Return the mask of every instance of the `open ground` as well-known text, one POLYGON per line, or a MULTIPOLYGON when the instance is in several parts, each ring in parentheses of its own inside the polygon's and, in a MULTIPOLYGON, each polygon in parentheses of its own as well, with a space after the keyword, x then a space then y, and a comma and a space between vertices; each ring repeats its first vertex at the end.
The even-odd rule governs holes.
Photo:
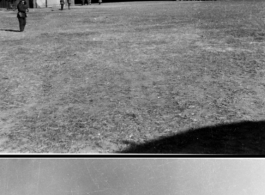
POLYGON ((217 125, 243 121, 257 121, 265 119, 265 66, 265 3, 264 1, 170 2, 138 2, 112 3, 83 7, 77 6, 69 10, 47 9, 31 9, 28 15, 27 25, 23 33, 18 32, 18 23, 15 12, 0 11, 0 151, 11 153, 82 153, 108 153, 121 150, 133 143, 141 143, 163 136, 211 125, 217 125))

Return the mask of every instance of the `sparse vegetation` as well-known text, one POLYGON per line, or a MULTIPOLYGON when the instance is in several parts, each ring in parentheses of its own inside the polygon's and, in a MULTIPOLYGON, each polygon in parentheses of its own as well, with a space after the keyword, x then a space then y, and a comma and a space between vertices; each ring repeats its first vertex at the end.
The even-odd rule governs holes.
POLYGON ((69 11, 42 9, 30 10, 26 31, 22 33, 4 31, 3 29, 18 29, 18 23, 14 12, 0 11, 0 77, 0 114, 1 152, 29 152, 34 153, 63 152, 111 152, 123 149, 131 143, 141 143, 154 138, 172 134, 192 128, 199 128, 207 125, 222 124, 244 120, 262 120, 265 116, 264 105, 265 89, 264 70, 265 58, 265 3, 260 1, 170 2, 133 2, 106 4, 84 8, 76 7, 69 11))

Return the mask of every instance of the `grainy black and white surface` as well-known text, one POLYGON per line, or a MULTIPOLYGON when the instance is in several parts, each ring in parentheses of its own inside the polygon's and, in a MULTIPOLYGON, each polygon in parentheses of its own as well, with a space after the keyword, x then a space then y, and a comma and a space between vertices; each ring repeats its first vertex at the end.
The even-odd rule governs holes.
POLYGON ((265 188, 263 184, 265 177, 265 168, 264 159, 0 159, 0 182, 1 194, 8 195, 164 195, 189 195, 193 194, 200 195, 237 195, 252 194, 259 195, 264 194, 265 188))
POLYGON ((138 152, 182 153, 264 155, 265 137, 264 121, 265 117, 265 4, 265 0, 193 1, 156 1, 105 3, 99 5, 94 3, 90 6, 72 6, 70 10, 59 11, 59 7, 29 10, 27 24, 23 33, 17 32, 19 28, 15 11, 0 10, 0 153, 115 153, 131 147, 154 143, 156 150, 149 146, 146 151, 141 148, 138 152), (161 143, 156 142, 166 136, 171 138, 161 143))

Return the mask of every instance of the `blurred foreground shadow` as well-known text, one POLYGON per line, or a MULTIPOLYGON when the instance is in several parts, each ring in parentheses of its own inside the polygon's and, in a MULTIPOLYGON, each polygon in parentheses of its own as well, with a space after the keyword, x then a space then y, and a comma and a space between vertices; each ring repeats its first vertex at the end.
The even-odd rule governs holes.
POLYGON ((133 145, 126 149, 117 153, 164 153, 187 154, 218 154, 241 155, 265 155, 265 122, 252 122, 244 121, 244 122, 221 125, 213 126, 206 127, 193 130, 189 130, 184 132, 167 137, 163 137, 155 140, 152 140, 146 143, 137 145, 138 144, 133 145))
POLYGON ((4 31, 15 32, 21 32, 19 30, 7 29, 0 29, 0 31, 4 31))

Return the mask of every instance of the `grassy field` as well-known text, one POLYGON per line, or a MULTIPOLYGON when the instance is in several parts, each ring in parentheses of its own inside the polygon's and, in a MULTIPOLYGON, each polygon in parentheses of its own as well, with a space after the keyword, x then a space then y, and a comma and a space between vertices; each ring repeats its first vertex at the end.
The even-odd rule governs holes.
POLYGON ((245 1, 179 2, 170 1, 168 2, 138 2, 112 3, 82 7, 77 5, 70 10, 32 9, 28 15, 27 25, 23 33, 5 30, 18 30, 18 23, 15 12, 0 11, 0 152, 37 153, 76 153, 85 152, 108 153, 124 149, 132 143, 143 143, 152 139, 210 125, 216 125, 247 120, 251 121, 264 120, 265 116, 265 1, 245 1))

